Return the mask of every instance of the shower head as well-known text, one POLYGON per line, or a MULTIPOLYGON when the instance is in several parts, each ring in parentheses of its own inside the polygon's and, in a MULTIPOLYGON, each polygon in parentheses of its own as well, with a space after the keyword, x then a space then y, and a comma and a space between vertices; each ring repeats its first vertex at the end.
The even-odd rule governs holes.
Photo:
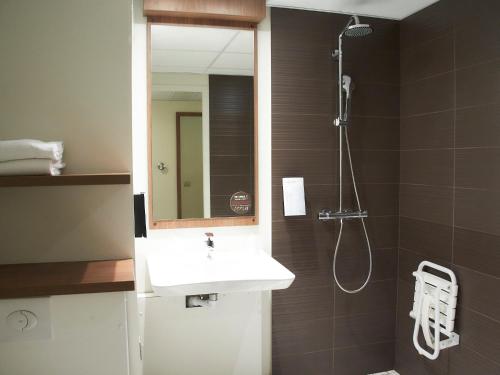
POLYGON ((348 37, 361 37, 366 36, 372 33, 373 32, 373 28, 368 24, 361 24, 358 17, 359 16, 353 15, 350 19, 342 34, 346 35, 348 37))
POLYGON ((372 27, 370 25, 366 24, 356 24, 350 26, 345 30, 344 34, 349 37, 361 37, 366 36, 372 33, 373 31, 372 27))

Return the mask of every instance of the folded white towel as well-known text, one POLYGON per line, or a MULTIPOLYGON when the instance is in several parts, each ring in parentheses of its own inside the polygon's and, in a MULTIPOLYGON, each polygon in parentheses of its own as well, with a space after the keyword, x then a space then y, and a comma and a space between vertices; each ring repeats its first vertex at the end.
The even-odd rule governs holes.
POLYGON ((0 162, 5 161, 28 159, 51 159, 55 161, 61 161, 63 154, 63 142, 44 142, 39 140, 25 139, 20 139, 16 140, 8 140, 0 141, 0 162))
POLYGON ((8 176, 9 175, 54 175, 52 176, 60 175, 61 173, 60 169, 64 168, 65 164, 59 161, 54 161, 50 159, 26 159, 22 160, 17 160, 0 162, 0 175, 8 176))

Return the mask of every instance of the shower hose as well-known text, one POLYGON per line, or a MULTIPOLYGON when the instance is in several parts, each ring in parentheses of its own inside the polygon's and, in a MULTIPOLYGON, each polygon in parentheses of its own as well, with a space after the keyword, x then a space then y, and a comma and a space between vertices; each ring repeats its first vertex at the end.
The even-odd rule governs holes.
MULTIPOLYGON (((343 219, 340 219, 340 227, 338 237, 336 242, 333 260, 333 266, 332 264, 334 278, 337 285, 343 291, 350 294, 356 294, 365 288, 370 279, 372 271, 372 252, 364 218, 360 218, 367 245, 367 249, 369 257, 369 270, 365 281, 358 289, 348 289, 342 285, 338 279, 336 269, 336 263, 343 231, 343 219)), ((349 140, 347 132, 347 127, 344 127, 344 131, 347 151, 348 158, 354 190, 358 211, 361 212, 361 206, 358 192, 354 173, 350 149, 349 140)), ((340 168, 342 168, 342 157, 340 156, 340 168)), ((340 154, 343 153, 340 148, 340 154)), ((341 180, 339 184, 343 184, 341 180)))

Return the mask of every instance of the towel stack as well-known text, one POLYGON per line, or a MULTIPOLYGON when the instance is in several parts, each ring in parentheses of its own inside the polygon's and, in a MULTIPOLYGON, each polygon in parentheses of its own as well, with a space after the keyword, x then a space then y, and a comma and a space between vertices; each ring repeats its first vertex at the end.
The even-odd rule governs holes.
POLYGON ((62 160, 63 152, 63 142, 44 142, 39 140, 23 139, 18 140, 10 140, 0 141, 0 175, 61 175, 61 169, 66 167, 62 160))

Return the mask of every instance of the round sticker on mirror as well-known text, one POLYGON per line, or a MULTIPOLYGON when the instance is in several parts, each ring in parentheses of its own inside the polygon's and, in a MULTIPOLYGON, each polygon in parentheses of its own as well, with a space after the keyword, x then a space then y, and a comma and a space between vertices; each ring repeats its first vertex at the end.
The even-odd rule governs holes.
POLYGON ((252 203, 250 194, 246 192, 242 191, 238 191, 231 196, 230 201, 230 207, 233 212, 239 215, 244 215, 250 212, 252 203))

